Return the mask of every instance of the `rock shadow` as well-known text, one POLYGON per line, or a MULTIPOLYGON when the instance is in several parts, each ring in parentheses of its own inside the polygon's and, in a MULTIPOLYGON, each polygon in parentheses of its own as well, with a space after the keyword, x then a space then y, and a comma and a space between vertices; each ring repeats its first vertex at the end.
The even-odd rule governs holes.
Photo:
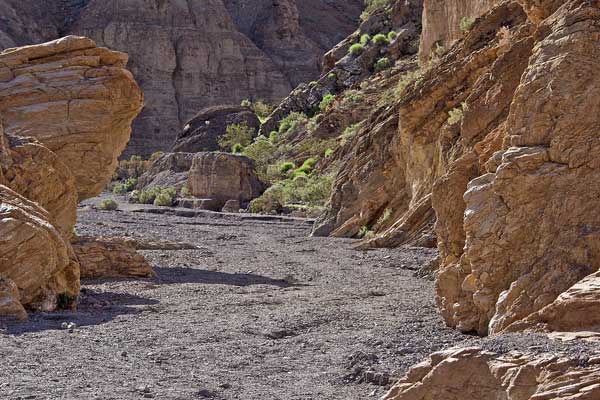
POLYGON ((281 288, 308 286, 308 285, 291 282, 285 279, 275 279, 250 273, 229 273, 192 268, 172 267, 159 267, 155 266, 153 270, 157 273, 156 284, 178 284, 189 283, 227 285, 241 287, 257 285, 264 285, 275 286, 281 288))
POLYGON ((156 305, 159 301, 125 293, 118 293, 107 291, 97 291, 86 288, 82 288, 79 306, 76 311, 36 312, 30 312, 28 321, 22 322, 0 322, 0 332, 11 335, 19 335, 50 330, 62 330, 62 322, 73 322, 79 327, 102 324, 113 320, 119 316, 130 314, 138 314, 147 310, 149 306, 156 305))

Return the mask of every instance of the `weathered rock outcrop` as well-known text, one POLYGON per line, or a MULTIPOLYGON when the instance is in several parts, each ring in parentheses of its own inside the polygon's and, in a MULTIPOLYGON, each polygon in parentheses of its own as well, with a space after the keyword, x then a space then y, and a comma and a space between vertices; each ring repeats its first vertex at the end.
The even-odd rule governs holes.
POLYGON ((463 37, 464 33, 465 24, 482 15, 488 11, 502 0, 424 0, 423 27, 419 51, 419 59, 422 65, 427 64, 432 58, 436 56, 436 49, 440 52, 451 47, 453 43, 463 37))
POLYGON ((142 255, 136 252, 136 248, 127 239, 121 238, 110 238, 80 237, 77 242, 72 245, 80 263, 81 273, 81 279, 88 279, 111 278, 127 278, 134 277, 141 278, 154 276, 154 272, 151 266, 142 255))
MULTIPOLYGON (((600 86, 600 74, 592 66, 600 53, 598 47, 600 8, 587 2, 574 0, 566 3, 538 27, 538 41, 512 100, 511 111, 503 128, 504 146, 490 158, 483 175, 471 181, 465 194, 465 252, 458 261, 445 260, 438 281, 438 294, 443 313, 449 323, 463 330, 475 330, 481 333, 501 331, 539 311, 532 319, 540 318, 547 328, 559 330, 573 330, 573 322, 561 315, 559 311, 567 298, 556 299, 564 292, 599 269, 600 241, 596 232, 600 227, 598 211, 600 193, 596 182, 600 173, 600 163, 591 155, 600 150, 600 118, 594 110, 600 109, 600 104, 593 94, 600 86), (540 312, 547 305, 550 309, 540 312)), ((598 329, 591 320, 580 324, 591 329, 598 329)), ((591 300, 588 295, 581 299, 580 306, 591 300)))
POLYGON ((143 189, 158 186, 165 188, 175 188, 178 192, 182 188, 187 185, 188 181, 189 172, 192 166, 192 162, 194 157, 194 153, 165 153, 154 161, 148 168, 148 169, 138 180, 137 189, 143 189))
MULTIPOLYGON (((595 232, 599 229, 597 179, 600 169, 592 154, 598 151, 600 122, 597 97, 591 94, 599 88, 600 74, 592 67, 599 54, 597 44, 600 10, 596 1, 571 0, 558 7, 557 2, 526 2, 504 1, 479 18, 439 63, 432 64, 404 92, 399 101, 374 114, 357 135, 336 180, 330 211, 322 218, 316 232, 344 236, 355 236, 362 227, 375 228, 379 235, 364 242, 363 246, 395 246, 405 243, 418 244, 435 227, 442 261, 437 282, 438 303, 447 322, 463 331, 498 332, 519 326, 547 330, 598 329, 595 318, 577 323, 565 315, 567 309, 591 307, 594 285, 583 284, 586 295, 561 295, 578 282, 593 282, 600 258, 600 243, 595 232), (390 225, 380 224, 383 214, 395 221, 390 225)), ((582 288, 575 285, 572 293, 580 293, 582 288)))
POLYGON ((412 368, 405 377, 395 384, 383 400, 425 400, 429 399, 460 400, 500 399, 507 400, 539 400, 546 399, 591 400, 600 398, 600 359, 596 357, 585 360, 560 357, 550 354, 534 354, 510 353, 502 355, 476 348, 466 348, 435 353, 426 361, 412 368))
POLYGON ((250 107, 238 106, 213 106, 205 109, 201 111, 192 119, 188 122, 178 136, 173 147, 173 152, 186 152, 190 153, 221 150, 217 140, 225 134, 228 126, 234 124, 245 124, 257 133, 260 126, 260 121, 254 112, 250 107))
POLYGON ((74 175, 79 201, 97 195, 109 181, 119 156, 130 138, 132 121, 139 112, 143 104, 142 94, 131 74, 124 68, 127 62, 127 55, 96 46, 91 39, 70 36, 39 45, 6 50, 0 54, 0 110, 6 134, 34 137, 55 153, 74 175))
POLYGON ((257 177, 253 161, 248 157, 218 152, 198 153, 194 155, 192 166, 189 173, 188 187, 192 195, 199 198, 208 198, 216 200, 218 209, 223 207, 228 200, 237 200, 243 206, 261 194, 264 190, 264 185, 257 177))
POLYGON ((363 6, 362 0, 336 0, 325 2, 318 0, 254 0, 251 5, 245 0, 190 0, 186 1, 138 0, 0 0, 0 15, 4 16, 0 30, 0 48, 19 46, 51 40, 66 34, 84 35, 93 39, 100 45, 130 54, 130 68, 143 90, 147 100, 145 109, 134 124, 134 134, 127 153, 148 156, 158 150, 169 151, 178 131, 202 108, 222 104, 239 104, 244 98, 261 99, 274 103, 282 99, 300 82, 311 81, 319 76, 321 55, 354 30, 363 6))
POLYGON ((20 291, 20 303, 29 308, 49 311, 55 309, 59 304, 63 307, 75 302, 79 293, 79 265, 70 245, 57 229, 51 223, 52 218, 48 212, 35 203, 28 200, 5 186, 0 185, 0 276, 14 282, 20 291))
POLYGON ((27 313, 20 301, 20 296, 18 288, 12 280, 0 277, 0 320, 27 320, 27 313))

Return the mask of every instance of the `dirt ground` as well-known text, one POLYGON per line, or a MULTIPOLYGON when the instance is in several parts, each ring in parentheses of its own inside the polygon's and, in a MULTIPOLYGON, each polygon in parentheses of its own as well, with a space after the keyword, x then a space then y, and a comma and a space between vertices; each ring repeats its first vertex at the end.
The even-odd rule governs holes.
MULTIPOLYGON (((84 281, 79 311, 31 315, 29 323, 5 326, 0 335, 0 399, 243 399, 330 400, 379 398, 393 380, 434 351, 458 345, 482 344, 482 340, 461 334, 445 327, 435 308, 433 282, 415 276, 415 271, 429 264, 436 254, 434 250, 416 248, 384 249, 361 252, 352 249, 353 239, 309 238, 310 224, 301 220, 276 220, 212 213, 189 217, 125 211, 103 212, 84 207, 79 212, 78 234, 144 237, 179 241, 196 245, 198 249, 172 251, 158 250, 142 252, 155 267, 156 279, 84 281), (64 321, 78 324, 72 333, 60 326, 64 321)), ((539 338, 487 342, 493 349, 534 348, 539 338)))

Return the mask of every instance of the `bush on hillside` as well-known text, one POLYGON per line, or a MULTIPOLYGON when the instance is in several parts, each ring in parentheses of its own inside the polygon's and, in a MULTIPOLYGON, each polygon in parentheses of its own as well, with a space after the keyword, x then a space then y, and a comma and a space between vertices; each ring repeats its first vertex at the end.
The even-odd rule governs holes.
POLYGON ((231 151, 236 144, 239 144, 244 147, 248 146, 252 141, 253 137, 255 133, 255 130, 247 125, 248 124, 244 122, 240 124, 232 124, 227 126, 225 134, 218 139, 218 143, 221 148, 225 151, 231 151))
POLYGON ((359 43, 354 43, 356 44, 351 45, 349 49, 349 54, 354 55, 352 56, 357 56, 363 53, 364 51, 364 45, 363 45, 359 43))
POLYGON ((106 200, 102 200, 97 207, 101 210, 108 211, 113 211, 118 209, 118 204, 115 200, 111 199, 104 199, 106 200))
POLYGON ((385 46, 389 44, 389 41, 386 35, 382 34, 378 34, 373 37, 372 42, 377 46, 385 46))

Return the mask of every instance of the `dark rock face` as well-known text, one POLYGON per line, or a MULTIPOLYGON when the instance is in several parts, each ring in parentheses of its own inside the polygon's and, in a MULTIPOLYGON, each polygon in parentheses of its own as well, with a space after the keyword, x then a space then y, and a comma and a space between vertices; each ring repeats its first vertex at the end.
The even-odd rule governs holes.
POLYGON ((238 104, 246 98, 276 103, 286 96, 298 83, 318 78, 323 53, 356 28, 363 0, 338 0, 323 2, 316 0, 199 0, 177 1, 149 0, 0 0, 0 49, 50 40, 66 34, 78 34, 90 37, 100 45, 127 52, 130 57, 129 67, 142 88, 146 98, 145 109, 134 123, 133 136, 126 153, 147 156, 158 150, 168 150, 186 122, 203 108, 220 104, 238 104))
POLYGON ((178 135, 175 143, 173 147, 173 152, 187 152, 191 153, 207 151, 216 151, 220 149, 218 140, 226 131, 228 125, 235 124, 245 124, 256 132, 260 126, 260 122, 257 116, 249 107, 237 106, 213 106, 205 109, 201 111, 191 120, 187 123, 182 132, 178 135))

